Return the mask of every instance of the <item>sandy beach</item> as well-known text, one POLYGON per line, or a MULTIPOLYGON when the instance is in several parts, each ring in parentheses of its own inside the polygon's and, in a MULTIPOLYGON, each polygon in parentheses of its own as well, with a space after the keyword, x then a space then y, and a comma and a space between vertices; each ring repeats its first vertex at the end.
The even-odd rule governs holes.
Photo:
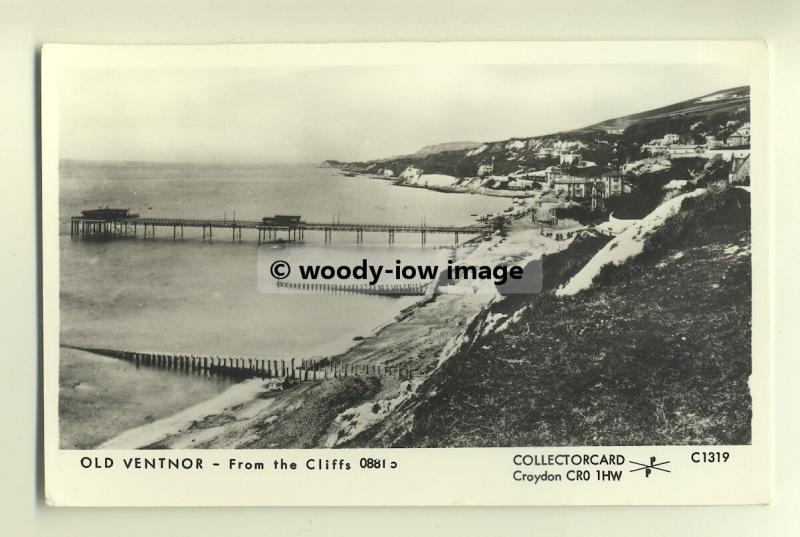
MULTIPOLYGON (((348 441, 361 432, 379 423, 389 412, 414 394, 414 389, 459 347, 470 325, 499 296, 492 282, 463 282, 442 288, 441 293, 407 308, 392 321, 381 325, 373 333, 331 359, 343 364, 402 366, 411 370, 413 378, 403 379, 387 376, 379 378, 349 378, 294 384, 282 383, 272 380, 251 379, 236 385, 214 398, 184 410, 174 415, 128 431, 102 444, 100 448, 187 448, 335 447, 348 441), (289 429, 303 432, 302 438, 285 435, 289 429)), ((494 265, 504 263, 524 264, 545 254, 557 251, 568 244, 541 236, 531 222, 521 219, 514 222, 506 236, 496 235, 459 249, 458 258, 460 263, 494 265)))
MULTIPOLYGON (((411 188, 420 188, 445 193, 478 194, 486 196, 505 198, 533 198, 540 194, 540 191, 515 190, 504 189, 488 188, 482 186, 478 178, 467 179, 464 183, 451 185, 441 184, 421 184, 417 182, 397 177, 385 177, 377 175, 361 174, 355 174, 356 178, 373 179, 391 182, 393 185, 411 188)), ((454 182, 456 178, 451 178, 454 182)))

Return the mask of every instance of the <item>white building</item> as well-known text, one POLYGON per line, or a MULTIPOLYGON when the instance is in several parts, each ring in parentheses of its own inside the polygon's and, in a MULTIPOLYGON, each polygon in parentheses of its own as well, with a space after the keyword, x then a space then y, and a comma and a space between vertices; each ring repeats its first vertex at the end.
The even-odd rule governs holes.
POLYGON ((660 140, 655 140, 650 143, 642 145, 642 150, 647 152, 652 155, 668 154, 667 147, 660 143, 660 140), (659 143, 653 143, 657 141, 659 143))
POLYGON ((702 145, 690 144, 673 144, 667 148, 667 152, 671 158, 685 158, 702 156, 706 149, 702 145))
POLYGON ((706 158, 713 158, 718 155, 725 161, 730 161, 735 158, 742 159, 750 154, 750 148, 741 148, 723 147, 716 149, 707 149, 703 156, 706 158))
POLYGON ((485 164, 487 165, 482 165, 478 167, 477 174, 480 177, 485 177, 493 175, 493 165, 489 164, 485 164))
POLYGON ((661 138, 651 140, 649 143, 643 145, 642 148, 653 154, 664 153, 666 148, 678 143, 681 140, 679 135, 669 133, 671 134, 666 134, 661 138))
POLYGON ((738 128, 736 132, 744 136, 750 137, 750 124, 751 123, 747 122, 742 125, 742 126, 738 128))
POLYGON ((712 135, 708 135, 704 138, 706 138, 706 147, 709 149, 713 149, 721 147, 724 145, 723 141, 718 139, 712 135))
POLYGON ((560 164, 572 165, 576 165, 580 163, 581 159, 580 154, 576 153, 564 153, 560 155, 560 164))
POLYGON ((739 127, 732 135, 728 137, 727 141, 727 145, 731 147, 748 146, 750 145, 750 123, 748 122, 739 127))
POLYGON ((419 178, 422 174, 422 170, 414 167, 409 165, 399 176, 403 179, 411 180, 415 180, 419 178))
POLYGON ((664 145, 670 145, 678 143, 680 140, 680 136, 676 134, 665 134, 663 138, 662 138, 664 145))
POLYGON ((592 181, 589 177, 578 177, 565 175, 554 179, 551 184, 551 187, 554 191, 566 193, 570 198, 584 198, 589 197, 592 181))

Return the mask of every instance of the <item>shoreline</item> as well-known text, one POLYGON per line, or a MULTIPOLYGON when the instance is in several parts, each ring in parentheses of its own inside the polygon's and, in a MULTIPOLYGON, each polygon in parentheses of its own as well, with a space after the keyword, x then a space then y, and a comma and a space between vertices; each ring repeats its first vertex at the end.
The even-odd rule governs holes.
MULTIPOLYGON (((412 387, 418 385, 436 369, 459 344, 474 319, 487 311, 488 307, 500 296, 493 286, 478 286, 464 288, 464 293, 445 293, 424 297, 405 308, 391 319, 374 327, 367 336, 329 358, 343 364, 370 364, 400 365, 413 368, 417 378, 412 382, 385 378, 380 379, 378 391, 368 399, 369 408, 395 405, 413 394, 412 387)), ((263 427, 281 413, 296 412, 297 408, 318 400, 321 391, 341 388, 349 379, 322 381, 292 385, 285 388, 269 380, 249 379, 232 387, 213 398, 163 419, 124 432, 104 442, 100 447, 116 449, 167 448, 225 448, 252 447, 260 442, 267 442, 270 433, 262 432, 263 427)), ((514 259, 519 262, 548 254, 566 245, 542 236, 526 221, 504 237, 494 236, 491 240, 478 243, 461 256, 462 261, 487 262, 514 259)), ((323 446, 333 447, 352 438, 354 430, 373 425, 382 417, 371 412, 353 412, 346 407, 333 421, 323 423, 326 433, 323 446)), ((273 447, 287 448, 303 446, 268 444, 273 447)), ((358 408, 368 404, 362 401, 358 408)))
MULTIPOLYGON (((86 449, 124 448, 127 441, 136 437, 134 431, 150 431, 152 427, 167 433, 170 426, 187 425, 196 418, 207 412, 231 405, 235 406, 244 404, 258 398, 265 390, 258 387, 271 383, 258 378, 238 379, 230 378, 232 383, 228 388, 214 396, 153 421, 124 430, 102 441, 97 446, 86 449), (243 384, 249 387, 246 389, 242 388, 243 384)), ((337 360, 355 349, 365 341, 377 336, 386 328, 413 314, 415 310, 432 299, 419 295, 414 302, 395 312, 377 319, 375 324, 365 330, 360 328, 341 335, 334 340, 295 355, 296 359, 323 357, 332 360, 337 360)), ((112 360, 119 359, 94 353, 90 351, 80 350, 97 357, 112 360)), ((63 343, 59 346, 71 347, 63 343)), ((249 357, 242 355, 245 360, 249 357)), ((146 436, 153 433, 147 432, 146 436)))
MULTIPOLYGON (((404 321, 414 322, 420 318, 425 319, 427 314, 425 308, 446 310, 450 301, 470 302, 463 294, 456 298, 436 296, 421 296, 401 309, 376 320, 375 324, 365 329, 357 329, 294 356, 297 357, 326 357, 333 361, 344 363, 360 362, 366 359, 377 360, 370 348, 383 346, 384 354, 395 354, 395 348, 402 348, 404 338, 406 345, 413 346, 416 339, 403 331, 404 321)), ((282 392, 278 391, 272 396, 266 396, 267 392, 275 391, 275 387, 268 388, 268 383, 255 378, 235 384, 216 396, 166 417, 125 431, 103 442, 102 447, 144 447, 155 442, 154 438, 174 437, 182 432, 195 429, 198 423, 203 423, 210 415, 226 413, 229 408, 250 408, 254 412, 266 410, 257 402, 282 398, 282 392), (245 383, 249 386, 246 390, 241 387, 245 383)), ((483 248, 483 252, 479 256, 489 256, 492 249, 506 240, 495 236, 485 243, 477 236, 459 245, 467 251, 458 251, 457 256, 462 262, 483 248)), ((420 188, 448 193, 465 193, 481 195, 492 195, 458 189, 432 188, 419 185, 404 184, 392 178, 381 179, 391 181, 395 185, 420 188)), ((461 312, 458 317, 479 315, 492 301, 489 296, 478 297, 478 310, 461 312)), ((517 193, 506 192, 493 194, 497 197, 526 197, 517 193)), ((298 385, 291 388, 289 392, 306 391, 305 385, 298 385)), ((426 330, 417 329, 417 338, 424 338, 426 330)), ((434 316, 426 321, 432 325, 440 321, 434 316)), ((443 346, 448 343, 448 339, 430 343, 443 346)), ((466 292, 466 296, 476 292, 477 288, 466 292)), ((371 178, 359 173, 358 178, 371 178)), ((402 356, 394 356, 398 360, 402 360, 402 356)), ((467 319, 458 319, 459 324, 467 319)), ((483 295, 485 290, 477 292, 483 295)))
POLYGON ((531 199, 536 197, 542 191, 527 191, 488 189, 483 187, 475 188, 460 188, 456 186, 433 186, 408 183, 403 179, 396 177, 383 177, 361 173, 357 173, 351 177, 372 180, 372 179, 391 182, 395 186, 411 188, 417 188, 444 193, 470 194, 504 198, 526 198, 531 199))
POLYGON ((456 187, 435 187, 410 184, 399 182, 394 182, 395 186, 414 188, 418 188, 445 193, 454 193, 480 195, 503 198, 534 198, 537 194, 529 194, 525 191, 500 190, 486 189, 482 187, 478 189, 469 189, 465 188, 461 189, 456 187))
MULTIPOLYGON (((395 303, 387 303, 379 314, 349 331, 335 334, 333 338, 305 349, 300 352, 291 352, 294 358, 317 358, 323 356, 338 361, 363 345, 365 341, 372 339, 388 328, 413 315, 415 311, 429 303, 431 298, 423 296, 416 297, 380 298, 378 300, 402 301, 399 305, 395 303)), ((178 414, 205 413, 203 404, 217 400, 238 384, 238 382, 221 393, 197 404, 193 404, 166 416, 160 417, 148 423, 143 420, 130 429, 126 429, 110 437, 99 440, 95 446, 110 442, 132 430, 148 426, 178 414)), ((155 346, 133 342, 129 342, 119 350, 134 352, 158 352, 163 348, 165 353, 172 353, 176 350, 164 345, 155 346)), ((112 347, 106 342, 83 341, 81 347, 112 347)), ((239 358, 257 358, 263 354, 232 351, 239 358)), ((474 243, 481 237, 474 237, 461 242, 460 247, 474 248, 474 243)), ((239 404, 245 403, 254 397, 253 393, 238 399, 239 404)), ((201 349, 190 348, 186 352, 204 354, 201 349)), ((452 246, 434 246, 450 250, 452 246)), ((225 405, 224 399, 219 399, 218 405, 225 405)), ((61 343, 76 343, 73 339, 61 343)), ((113 358, 104 358, 108 360, 116 360, 113 358)), ((115 367, 112 362, 109 367, 115 367)))
MULTIPOLYGON (((275 379, 250 378, 236 383, 216 396, 155 421, 124 431, 104 441, 93 449, 142 449, 179 432, 191 428, 197 423, 229 409, 249 405, 249 412, 257 412, 273 404, 259 403, 259 401, 271 401, 281 396, 282 392, 275 379), (268 392, 274 392, 273 397, 265 398, 268 392)), ((412 303, 390 317, 382 320, 367 330, 366 335, 343 335, 330 345, 335 349, 336 342, 343 343, 342 348, 325 356, 329 359, 341 363, 349 363, 347 359, 349 355, 357 353, 359 348, 369 341, 379 337, 386 330, 401 323, 427 305, 435 301, 438 295, 431 296, 420 296, 412 303), (354 337, 361 337, 357 341, 354 337)), ((290 391, 304 391, 308 386, 299 384, 292 387, 290 391)), ((312 352, 308 357, 317 356, 312 352)))

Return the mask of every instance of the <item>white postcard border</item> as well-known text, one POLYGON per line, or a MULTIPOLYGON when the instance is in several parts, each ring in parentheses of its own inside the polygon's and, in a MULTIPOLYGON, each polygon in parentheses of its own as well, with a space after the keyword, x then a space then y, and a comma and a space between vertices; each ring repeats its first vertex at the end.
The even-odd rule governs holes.
POLYGON ((760 42, 712 42, 431 43, 375 44, 167 46, 162 47, 45 45, 42 62, 42 210, 45 493, 48 504, 80 506, 255 505, 546 505, 735 504, 770 502, 772 486, 772 300, 771 291, 772 261, 770 153, 768 46, 760 42), (751 446, 677 447, 486 448, 331 450, 216 450, 78 451, 58 449, 59 263, 58 230, 58 107, 56 96, 60 68, 69 65, 151 66, 156 61, 161 65, 213 65, 242 67, 272 65, 365 65, 429 63, 741 63, 751 69, 752 172, 759 179, 752 184, 753 282, 753 371, 750 382, 753 405, 751 446), (627 478, 616 487, 593 481, 584 485, 562 483, 544 487, 513 481, 514 454, 623 454, 627 460, 668 459, 674 471, 663 481, 627 478), (362 456, 398 461, 397 472, 229 471, 139 471, 123 470, 124 457, 191 457, 224 464, 231 458, 271 463, 276 457, 301 463, 309 459, 345 458, 357 464, 362 456), (689 459, 694 451, 729 451, 735 465, 698 465, 689 459), (81 468, 81 457, 116 460, 114 468, 88 470, 81 468))

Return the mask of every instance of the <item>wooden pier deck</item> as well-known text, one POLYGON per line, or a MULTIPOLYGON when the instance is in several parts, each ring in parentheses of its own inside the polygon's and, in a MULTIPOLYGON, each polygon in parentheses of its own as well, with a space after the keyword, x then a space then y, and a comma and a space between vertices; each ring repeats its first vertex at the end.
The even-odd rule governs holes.
POLYGON ((185 228, 201 229, 203 240, 212 239, 215 230, 230 230, 232 240, 242 242, 242 230, 257 230, 257 242, 260 243, 279 238, 279 233, 286 233, 286 242, 302 242, 306 231, 323 232, 325 243, 333 241, 333 232, 353 232, 357 243, 363 243, 365 233, 386 233, 390 244, 394 243, 396 233, 420 234, 422 244, 426 244, 428 234, 452 234, 457 244, 461 235, 483 235, 491 232, 492 228, 487 225, 454 226, 444 225, 410 225, 379 223, 331 223, 309 222, 285 223, 266 223, 262 220, 233 220, 157 217, 127 217, 103 219, 96 219, 79 216, 71 217, 70 236, 78 238, 112 238, 135 237, 141 232, 144 238, 155 238, 157 228, 167 228, 167 239, 171 228, 173 240, 183 238, 185 228))

